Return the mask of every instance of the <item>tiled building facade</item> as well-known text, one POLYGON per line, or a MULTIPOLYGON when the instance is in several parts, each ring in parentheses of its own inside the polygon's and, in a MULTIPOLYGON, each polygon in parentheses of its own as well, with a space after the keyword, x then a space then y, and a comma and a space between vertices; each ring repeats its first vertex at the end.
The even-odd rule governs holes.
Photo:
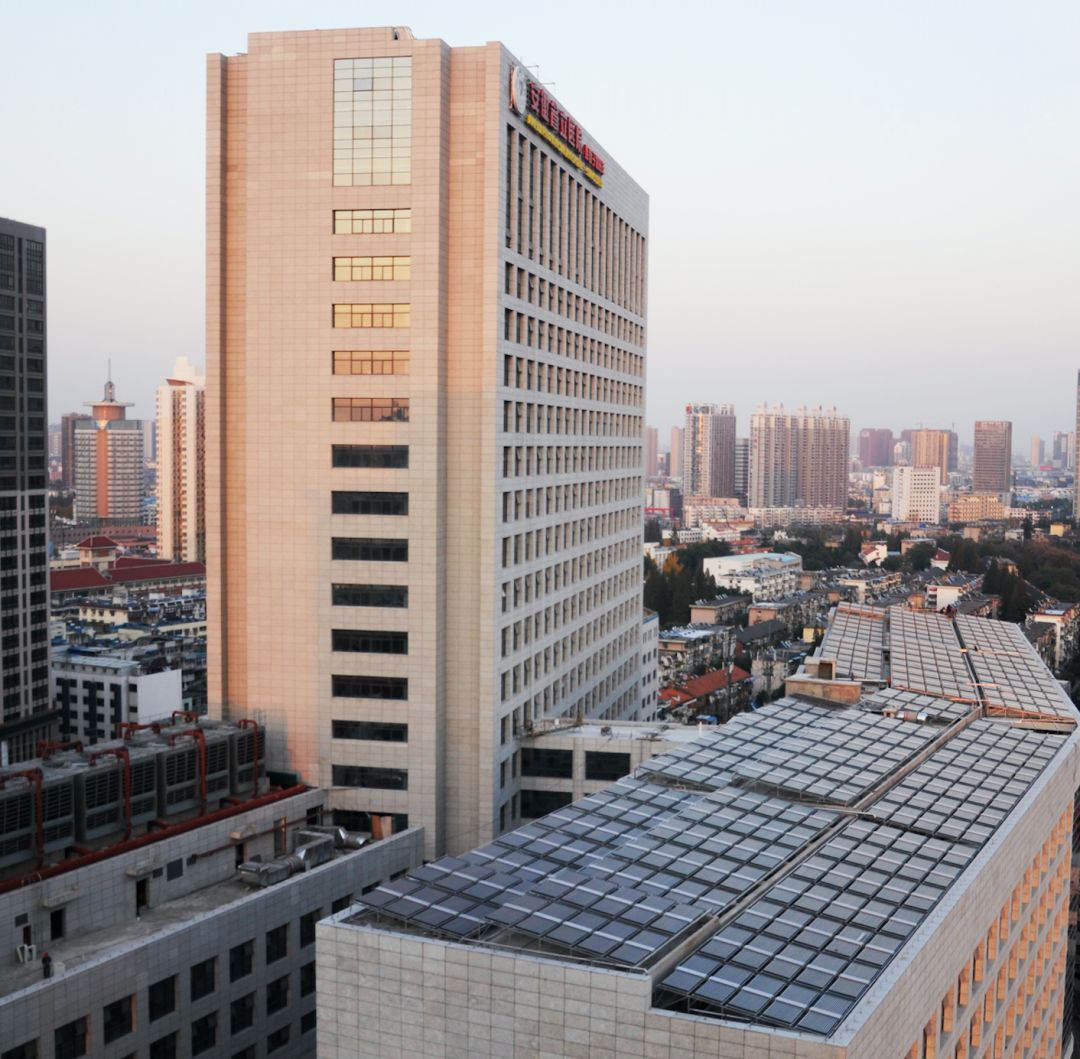
POLYGON ((246 55, 209 58, 207 526, 211 709, 264 716, 280 738, 270 749, 276 763, 332 790, 339 813, 389 815, 425 828, 429 852, 467 847, 513 824, 520 814, 516 737, 535 721, 571 713, 606 719, 634 717, 640 705, 640 616, 647 199, 643 192, 497 43, 463 49, 388 28, 253 35, 246 55))
POLYGON ((850 421, 833 410, 801 409, 787 413, 783 407, 758 407, 751 417, 749 481, 749 507, 755 508, 800 507, 823 507, 844 509, 847 499, 850 441, 850 421))
POLYGON ((159 557, 192 562, 205 562, 205 380, 183 357, 179 359, 171 377, 157 391, 157 553, 159 557))

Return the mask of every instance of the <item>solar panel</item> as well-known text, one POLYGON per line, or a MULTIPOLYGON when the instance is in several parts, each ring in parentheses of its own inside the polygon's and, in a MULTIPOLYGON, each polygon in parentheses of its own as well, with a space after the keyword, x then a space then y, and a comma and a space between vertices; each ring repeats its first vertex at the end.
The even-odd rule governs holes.
POLYGON ((836 662, 837 676, 847 678, 881 680, 885 678, 883 651, 885 645, 884 634, 884 613, 876 609, 862 609, 841 605, 835 609, 816 657, 832 659, 836 662))
POLYGON ((889 712, 895 714, 903 713, 916 717, 923 717, 926 721, 944 724, 959 719, 977 707, 971 702, 958 702, 936 696, 927 695, 896 688, 884 688, 862 699, 859 704, 860 709, 878 713, 889 712))
POLYGON ((844 805, 849 804, 907 761, 941 733, 930 726, 914 726, 892 718, 850 708, 812 721, 795 734, 780 740, 754 758, 738 763, 733 770, 736 777, 791 794, 844 805))
POLYGON ((1029 788, 1067 738, 986 720, 975 720, 874 803, 868 810, 878 819, 959 842, 981 845, 988 839, 1029 788))
POLYGON ((944 616, 896 607, 889 611, 890 682, 893 687, 970 702, 978 701, 972 674, 968 667, 952 621, 944 616))
POLYGON ((1074 723, 1078 714, 1071 701, 1039 657, 1018 626, 1012 623, 980 620, 963 616, 957 618, 957 627, 968 650, 968 658, 977 676, 984 699, 989 707, 1016 713, 1037 714, 1074 723))
POLYGON ((962 871, 975 852, 970 848, 908 834, 899 828, 853 820, 682 961, 660 983, 661 999, 669 1004, 682 996, 694 1010, 702 1008, 726 1016, 821 1034, 832 1032, 962 871))

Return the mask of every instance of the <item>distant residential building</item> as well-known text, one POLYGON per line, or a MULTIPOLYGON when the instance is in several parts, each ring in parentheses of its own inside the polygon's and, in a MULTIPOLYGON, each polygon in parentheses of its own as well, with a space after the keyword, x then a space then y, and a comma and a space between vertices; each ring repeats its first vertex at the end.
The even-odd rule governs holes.
POLYGON ((798 589, 802 565, 802 557, 794 553, 757 552, 736 555, 703 559, 703 570, 712 576, 718 588, 727 589, 749 594, 754 601, 783 598, 792 594, 798 589))
POLYGON ((735 490, 736 413, 733 405, 691 404, 686 406, 683 440, 683 486, 685 494, 698 494, 712 496, 734 496, 735 490))
POLYGON ((843 506, 831 506, 781 507, 750 508, 747 513, 753 520, 756 526, 761 529, 780 528, 792 526, 812 526, 831 525, 842 521, 845 510, 843 506))
MULTIPOLYGON (((45 229, 0 217, 0 368, 0 525, 0 712, 0 746, 5 747, 10 760, 19 761, 32 756, 37 738, 48 737, 55 716, 50 711, 48 676, 49 608, 46 582, 48 566, 47 523, 46 306, 45 229)), ((15 158, 15 145, 8 143, 9 158, 15 158)), ((6 1036, 0 1043, 0 1050, 7 1046, 6 1036)))
POLYGON ((737 498, 732 496, 695 495, 685 494, 683 500, 683 521, 688 526, 697 526, 708 521, 721 521, 744 518, 747 510, 739 503, 737 498))
POLYGON ((1070 433, 1059 431, 1053 435, 1051 460, 1055 469, 1068 469, 1070 462, 1070 433))
POLYGON ((748 601, 744 596, 721 595, 708 600, 700 600, 690 605, 690 620, 692 625, 717 625, 734 623, 747 611, 748 601))
POLYGON ((157 391, 157 549, 159 557, 185 561, 205 562, 205 379, 185 358, 178 358, 173 374, 157 391))
POLYGON ((88 745, 116 738, 123 733, 119 726, 124 723, 143 724, 170 719, 172 712, 183 710, 182 673, 180 668, 162 668, 155 660, 143 661, 115 656, 104 652, 88 652, 78 648, 63 647, 52 652, 50 679, 53 701, 61 709, 60 728, 62 738, 79 740, 88 745))
POLYGON ((930 568, 942 571, 947 571, 951 561, 951 553, 944 549, 938 548, 930 560, 930 568))
POLYGON ((1029 618, 1030 623, 1045 623, 1054 629, 1054 646, 1052 667, 1056 673, 1068 665, 1076 655, 1078 648, 1078 635, 1080 635, 1080 603, 1052 602, 1039 607, 1029 618))
POLYGON ((940 493, 941 471, 938 466, 906 466, 894 468, 892 474, 892 501, 891 512, 893 520, 903 522, 937 522, 940 517, 940 493))
POLYGON ((1012 424, 1008 421, 975 421, 972 481, 972 492, 986 492, 1004 494, 1012 491, 1012 424))
POLYGON ((939 471, 940 484, 947 484, 949 471, 957 469, 957 436, 953 430, 919 429, 912 432, 910 464, 915 467, 936 467, 939 471))
POLYGON ((893 465, 910 465, 912 462, 912 446, 910 441, 906 440, 901 440, 894 445, 893 454, 893 465))
POLYGON ((103 568, 84 565, 78 567, 51 571, 49 577, 51 597, 55 603, 85 595, 109 592, 119 587, 167 593, 187 590, 204 592, 206 587, 206 566, 199 562, 177 563, 166 560, 156 560, 138 556, 119 556, 115 562, 103 568))
POLYGON ((749 483, 750 441, 749 437, 736 438, 735 457, 735 475, 734 494, 744 506, 748 503, 749 483))
POLYGON ((70 488, 74 488, 75 464, 75 428, 78 423, 89 421, 93 418, 87 413, 80 413, 74 412, 61 415, 61 450, 60 454, 63 478, 66 485, 70 488))
POLYGON ((684 627, 675 627, 660 631, 658 638, 658 657, 662 682, 667 682, 690 675, 697 666, 707 665, 714 655, 725 657, 731 653, 733 635, 730 627, 718 625, 702 625, 692 624, 684 627))
POLYGON ((644 430, 645 452, 645 475, 648 479, 658 476, 658 432, 656 427, 646 426, 644 430))
POLYGON ((130 402, 117 402, 114 383, 110 379, 105 385, 103 399, 92 403, 91 419, 74 422, 74 464, 75 514, 78 521, 117 520, 141 521, 144 514, 144 450, 143 423, 125 418, 130 402))
POLYGON ((877 428, 864 428, 859 431, 858 442, 858 458, 863 468, 892 466, 893 461, 894 438, 891 429, 877 428))
POLYGON ((1039 436, 1032 435, 1030 445, 1030 462, 1033 469, 1038 469, 1045 463, 1045 443, 1039 436))
POLYGON ((970 493, 968 494, 954 494, 947 505, 947 520, 951 523, 963 523, 985 521, 1001 521, 1008 517, 1009 510, 998 493, 970 493))
POLYGON ((670 437, 669 477, 675 479, 681 479, 683 475, 683 428, 673 426, 670 437))
MULTIPOLYGON (((1080 372, 1078 372, 1076 398, 1076 429, 1069 439, 1068 452, 1070 457, 1069 464, 1070 468, 1074 468, 1079 465, 1076 456, 1076 442, 1080 437, 1080 372)), ((1074 522, 1080 518, 1080 472, 1075 478, 1074 491, 1073 516, 1074 522)))
POLYGON ((866 566, 875 565, 879 565, 888 557, 888 546, 886 541, 868 541, 861 546, 860 553, 860 559, 866 566))
POLYGON ((850 438, 850 420, 834 410, 801 409, 788 413, 781 407, 762 406, 751 416, 749 490, 749 503, 752 508, 790 507, 829 507, 846 508, 850 438))

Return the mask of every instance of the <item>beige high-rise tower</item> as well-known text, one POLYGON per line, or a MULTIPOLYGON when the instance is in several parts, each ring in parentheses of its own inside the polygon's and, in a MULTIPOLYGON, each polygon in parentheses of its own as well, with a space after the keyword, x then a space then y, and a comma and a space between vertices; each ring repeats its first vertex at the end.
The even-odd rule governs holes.
POLYGON ((1008 421, 976 421, 974 431, 972 482, 973 492, 1005 494, 1010 492, 1012 487, 1011 451, 1012 441, 1012 424, 1008 421))
POLYGON ((201 562, 205 559, 205 380, 185 358, 178 358, 172 376, 157 391, 157 548, 159 557, 201 562))
POLYGON ((761 406, 751 416, 749 483, 749 505, 754 508, 805 506, 844 509, 847 497, 850 443, 850 421, 833 409, 799 409, 789 413, 782 407, 761 406))
POLYGON ((212 711, 267 719, 271 765, 331 789, 341 818, 361 825, 373 815, 426 826, 428 852, 465 849, 520 820, 521 735, 534 723, 559 717, 631 718, 639 707, 647 197, 568 110, 498 43, 459 49, 394 28, 253 34, 246 55, 209 57, 208 125, 207 547, 209 572, 209 694, 212 711))

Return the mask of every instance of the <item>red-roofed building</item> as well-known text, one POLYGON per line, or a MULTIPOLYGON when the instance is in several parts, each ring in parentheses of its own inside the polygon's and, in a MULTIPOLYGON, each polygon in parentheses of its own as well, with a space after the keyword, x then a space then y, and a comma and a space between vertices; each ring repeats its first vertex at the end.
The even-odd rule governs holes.
POLYGON ((77 545, 80 562, 83 566, 92 566, 102 569, 116 561, 120 547, 117 542, 108 536, 96 535, 82 539, 77 545))
POLYGON ((947 570, 951 559, 951 555, 948 551, 938 548, 930 562, 932 568, 944 571, 947 570))
POLYGON ((115 585, 147 591, 165 591, 204 587, 206 578, 206 566, 200 562, 178 563, 156 560, 141 560, 136 557, 124 557, 111 569, 99 569, 95 567, 83 567, 65 570, 55 570, 50 573, 50 588, 53 601, 58 602, 88 594, 102 593, 115 585))
POLYGON ((659 694, 660 706, 669 710, 684 709, 693 714, 710 714, 725 713, 729 700, 733 708, 732 713, 739 711, 747 701, 752 682, 750 674, 735 665, 730 672, 730 694, 728 689, 729 673, 727 669, 710 670, 700 676, 691 678, 679 685, 662 689, 659 694))

